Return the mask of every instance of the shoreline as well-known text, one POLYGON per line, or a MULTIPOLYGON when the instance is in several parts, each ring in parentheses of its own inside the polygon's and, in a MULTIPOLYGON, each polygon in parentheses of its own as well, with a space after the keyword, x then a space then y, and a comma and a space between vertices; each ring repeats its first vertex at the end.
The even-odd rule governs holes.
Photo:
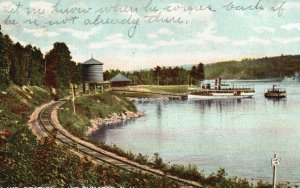
MULTIPOLYGON (((124 122, 125 121, 132 120, 140 117, 145 116, 144 112, 136 111, 138 112, 127 111, 126 112, 119 115, 115 113, 114 113, 109 117, 102 118, 98 118, 90 120, 90 121, 92 125, 93 126, 89 127, 87 131, 85 131, 85 136, 90 136, 95 132, 99 130, 105 126, 109 126, 124 122)), ((142 98, 134 97, 127 97, 128 100, 135 102, 144 102, 160 100, 170 100, 170 98, 169 97, 161 96, 151 96, 142 98)))
POLYGON ((85 136, 91 136, 92 134, 100 129, 105 126, 109 126, 112 125, 126 121, 138 118, 143 116, 146 115, 142 112, 136 111, 138 112, 127 111, 119 115, 115 113, 114 113, 109 117, 102 118, 98 118, 90 120, 92 126, 88 128, 89 129, 85 132, 85 136))

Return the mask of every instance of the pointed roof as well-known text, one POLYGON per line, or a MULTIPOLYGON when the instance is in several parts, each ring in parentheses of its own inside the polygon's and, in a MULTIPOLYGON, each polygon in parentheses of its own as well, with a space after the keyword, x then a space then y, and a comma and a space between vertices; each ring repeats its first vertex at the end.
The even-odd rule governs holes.
POLYGON ((92 57, 92 58, 88 60, 83 63, 85 65, 90 65, 88 64, 95 65, 102 65, 104 64, 96 60, 92 57))
POLYGON ((130 80, 120 73, 114 77, 109 81, 111 82, 128 82, 132 81, 130 80))

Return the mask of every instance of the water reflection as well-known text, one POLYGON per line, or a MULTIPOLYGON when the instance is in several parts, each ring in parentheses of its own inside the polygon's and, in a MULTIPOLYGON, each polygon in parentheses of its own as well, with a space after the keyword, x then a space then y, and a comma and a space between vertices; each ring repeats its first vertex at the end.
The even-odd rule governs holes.
POLYGON ((251 98, 247 99, 243 99, 221 100, 190 100, 189 102, 190 104, 194 104, 195 108, 199 109, 199 112, 202 113, 211 112, 211 109, 214 109, 217 113, 228 112, 232 111, 232 109, 237 108, 241 108, 242 106, 246 106, 247 108, 252 107, 254 107, 255 103, 255 100, 251 98))
POLYGON ((286 104, 287 100, 286 98, 266 98, 266 100, 275 103, 273 104, 277 103, 276 104, 282 103, 280 104, 286 104))
POLYGON ((133 119, 128 120, 114 123, 105 124, 100 126, 99 129, 98 129, 92 133, 89 137, 90 139, 94 141, 101 140, 106 140, 107 135, 107 131, 110 130, 114 129, 118 129, 123 126, 125 126, 129 124, 134 122, 135 120, 133 119))
POLYGON ((158 118, 160 119, 162 114, 162 110, 161 103, 160 101, 158 104, 157 102, 156 109, 156 113, 158 118))

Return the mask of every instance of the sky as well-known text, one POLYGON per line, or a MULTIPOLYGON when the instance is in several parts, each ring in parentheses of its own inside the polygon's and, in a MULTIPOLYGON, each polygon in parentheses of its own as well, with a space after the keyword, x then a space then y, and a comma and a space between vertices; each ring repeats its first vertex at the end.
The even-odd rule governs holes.
POLYGON ((92 57, 104 63, 104 69, 136 70, 150 68, 157 66, 174 66, 187 64, 208 63, 230 60, 240 60, 244 58, 250 58, 271 56, 300 54, 300 1, 294 0, 162 0, 113 0, 109 1, 99 0, 19 0, 0 0, 0 23, 2 32, 10 35, 14 42, 19 42, 24 45, 31 44, 41 49, 44 54, 52 50, 54 42, 65 42, 70 49, 73 60, 77 62, 83 62, 92 57))

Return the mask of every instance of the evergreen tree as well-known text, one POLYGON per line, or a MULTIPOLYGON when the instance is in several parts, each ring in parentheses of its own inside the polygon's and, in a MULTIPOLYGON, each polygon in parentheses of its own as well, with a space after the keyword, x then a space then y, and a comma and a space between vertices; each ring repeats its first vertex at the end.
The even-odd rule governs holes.
POLYGON ((64 43, 55 43, 54 45, 54 49, 53 49, 57 55, 57 77, 58 87, 61 89, 66 89, 70 88, 71 76, 70 78, 71 60, 72 56, 71 58, 70 52, 66 44, 64 43))
POLYGON ((72 70, 74 70, 74 66, 75 62, 72 62, 70 52, 66 44, 58 42, 54 44, 54 48, 48 52, 45 58, 46 69, 45 74, 45 85, 46 85, 53 88, 60 89, 66 89, 70 88, 72 70))
POLYGON ((199 84, 200 81, 204 80, 205 76, 204 78, 204 65, 201 63, 200 62, 197 66, 193 66, 190 72, 191 84, 199 84))
POLYGON ((53 51, 55 50, 52 50, 46 54, 45 59, 45 71, 44 80, 44 84, 50 88, 58 88, 56 73, 57 73, 57 54, 53 51))
POLYGON ((11 63, 10 72, 9 71, 10 79, 17 85, 22 86, 27 84, 27 76, 26 63, 26 59, 25 50, 23 46, 19 43, 16 43, 14 46, 14 57, 11 63))
POLYGON ((82 64, 78 63, 77 64, 73 61, 71 61, 70 70, 71 79, 71 83, 77 84, 81 84, 82 80, 82 64))
POLYGON ((9 83, 8 73, 9 67, 8 63, 7 62, 6 49, 4 41, 4 37, 1 31, 0 33, 0 90, 4 90, 8 87, 9 83))
POLYGON ((197 76, 201 82, 202 81, 206 78, 205 77, 204 70, 205 72, 204 64, 203 63, 199 63, 197 66, 197 70, 198 74, 197 76))
POLYGON ((29 74, 29 84, 31 85, 42 86, 43 84, 44 66, 44 62, 43 55, 41 51, 35 47, 34 46, 31 52, 31 68, 29 74))
POLYGON ((157 78, 157 85, 160 85, 160 78, 162 70, 160 66, 158 66, 154 68, 154 73, 157 78))

